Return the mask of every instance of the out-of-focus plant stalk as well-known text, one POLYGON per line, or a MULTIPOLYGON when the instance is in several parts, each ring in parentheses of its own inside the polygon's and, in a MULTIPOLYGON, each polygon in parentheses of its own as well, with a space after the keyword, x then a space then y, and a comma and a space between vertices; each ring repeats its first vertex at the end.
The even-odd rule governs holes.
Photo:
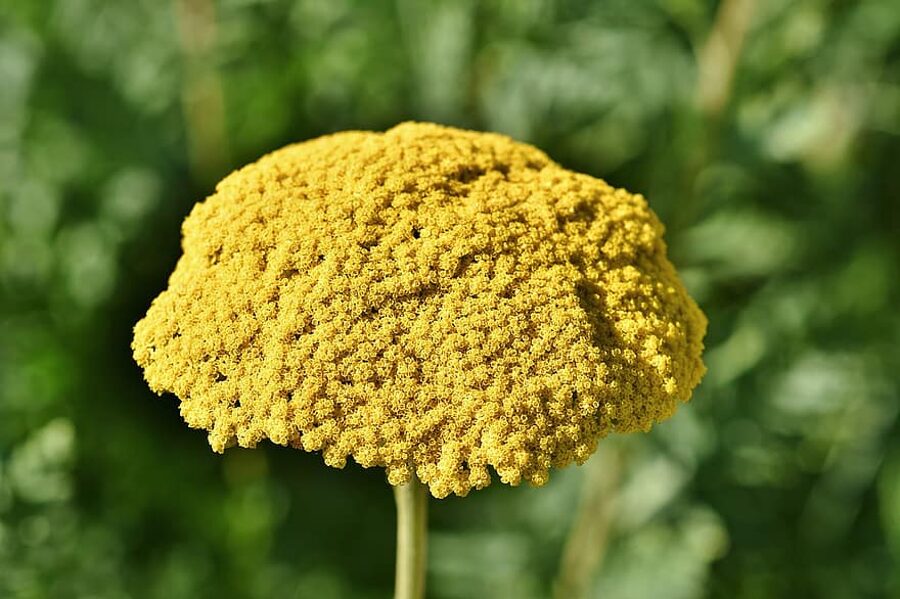
POLYGON ((420 599, 424 596, 427 547, 427 489, 414 475, 409 483, 393 487, 397 509, 397 533, 395 599, 420 599))
POLYGON ((670 244, 680 230, 692 223, 696 215, 698 200, 696 186, 698 178, 713 156, 720 141, 720 130, 723 112, 730 102, 733 92, 733 84, 739 65, 747 33, 751 26, 757 0, 721 0, 709 33, 704 40, 696 43, 697 81, 694 96, 694 105, 698 118, 691 118, 689 128, 700 125, 699 135, 682 159, 683 163, 680 187, 679 209, 668 222, 670 244))
POLYGON ((216 25, 215 8, 211 0, 174 0, 174 12, 177 23, 183 62, 182 109, 184 114, 190 163, 197 181, 205 183, 217 180, 227 168, 229 162, 225 121, 225 107, 221 81, 213 60, 216 37, 216 25))
POLYGON ((612 535, 612 525, 616 511, 623 458, 621 450, 614 441, 607 441, 586 464, 580 503, 565 545, 553 594, 555 599, 575 599, 585 597, 596 572, 600 568, 612 535))
POLYGON ((704 44, 698 52, 698 78, 696 96, 697 105, 706 114, 713 117, 718 116, 726 106, 731 95, 733 81, 747 32, 752 21, 756 0, 722 0, 711 30, 704 44))

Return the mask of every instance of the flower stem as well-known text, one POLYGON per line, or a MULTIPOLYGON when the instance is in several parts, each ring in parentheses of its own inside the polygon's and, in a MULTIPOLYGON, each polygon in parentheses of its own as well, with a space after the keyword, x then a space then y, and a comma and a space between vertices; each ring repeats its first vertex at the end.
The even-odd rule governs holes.
POLYGON ((397 508, 397 541, 395 599, 420 599, 424 596, 427 541, 427 489, 414 475, 409 483, 394 487, 394 491, 397 508))

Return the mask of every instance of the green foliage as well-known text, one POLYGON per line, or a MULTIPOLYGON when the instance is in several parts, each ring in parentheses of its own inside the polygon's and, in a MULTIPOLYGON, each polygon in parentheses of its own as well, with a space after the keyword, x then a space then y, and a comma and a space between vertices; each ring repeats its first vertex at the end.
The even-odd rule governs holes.
POLYGON ((622 460, 606 554, 589 581, 590 595, 614 597, 900 597, 900 351, 900 177, 900 11, 895 0, 828 2, 821 0, 640 0, 410 1, 152 0, 13 0, 0 6, 0 361, 0 597, 384 597, 390 592, 393 569, 393 504, 380 472, 351 467, 341 473, 321 466, 318 457, 274 447, 213 455, 201 433, 184 428, 172 398, 154 398, 130 358, 131 327, 162 287, 179 253, 179 222, 228 170, 291 141, 346 128, 380 129, 411 118, 508 133, 544 148, 556 161, 645 194, 668 227, 671 254, 709 318, 708 375, 690 404, 651 434, 614 440, 588 466, 559 472, 545 489, 491 487, 466 498, 433 502, 429 585, 433 597, 548 597, 588 469, 607 459, 622 460))

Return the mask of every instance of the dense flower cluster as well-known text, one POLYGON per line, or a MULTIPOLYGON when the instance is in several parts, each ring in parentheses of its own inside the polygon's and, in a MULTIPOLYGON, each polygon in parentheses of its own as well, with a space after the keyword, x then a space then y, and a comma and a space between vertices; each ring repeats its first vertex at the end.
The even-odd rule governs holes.
POLYGON ((349 455, 364 466, 385 466, 390 483, 401 484, 416 474, 437 498, 489 485, 492 467, 503 482, 544 484, 550 468, 586 460, 606 433, 644 430, 672 414, 679 402, 687 400, 704 372, 701 356, 706 319, 685 291, 666 255, 662 226, 642 198, 591 177, 565 170, 534 148, 499 135, 464 131, 430 124, 405 123, 384 133, 344 132, 283 148, 228 176, 205 202, 198 204, 183 224, 183 255, 163 292, 135 328, 134 354, 153 390, 177 394, 187 424, 208 430, 210 445, 218 452, 235 443, 249 448, 264 440, 322 453, 327 464, 341 468, 349 455))

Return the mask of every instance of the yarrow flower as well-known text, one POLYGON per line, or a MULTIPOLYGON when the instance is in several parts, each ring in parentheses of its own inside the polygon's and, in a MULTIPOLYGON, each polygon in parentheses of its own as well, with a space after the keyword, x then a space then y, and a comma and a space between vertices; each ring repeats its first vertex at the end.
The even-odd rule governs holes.
POLYGON ((362 465, 385 467, 390 484, 401 485, 416 475, 437 498, 488 486, 494 471, 505 484, 545 484, 551 468, 587 460, 603 435, 650 429, 688 399, 704 373, 701 356, 707 320, 685 290, 666 254, 662 226, 642 198, 592 177, 563 169, 534 147, 501 136, 421 123, 404 123, 386 132, 343 132, 283 148, 226 177, 207 200, 195 206, 183 225, 183 253, 165 289, 135 328, 133 353, 153 391, 177 395, 184 420, 192 427, 208 430, 211 447, 219 452, 234 444, 250 448, 263 440, 322 453, 326 464, 341 468, 349 456, 362 465))

